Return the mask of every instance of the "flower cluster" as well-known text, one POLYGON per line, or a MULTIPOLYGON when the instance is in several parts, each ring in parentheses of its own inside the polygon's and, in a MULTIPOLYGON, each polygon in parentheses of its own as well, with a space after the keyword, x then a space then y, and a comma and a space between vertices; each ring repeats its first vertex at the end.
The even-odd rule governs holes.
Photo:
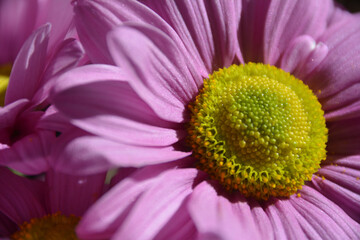
POLYGON ((360 15, 348 12, 331 0, 173 0, 2 0, 0 7, 0 237, 14 239, 312 239, 360 239, 360 15))

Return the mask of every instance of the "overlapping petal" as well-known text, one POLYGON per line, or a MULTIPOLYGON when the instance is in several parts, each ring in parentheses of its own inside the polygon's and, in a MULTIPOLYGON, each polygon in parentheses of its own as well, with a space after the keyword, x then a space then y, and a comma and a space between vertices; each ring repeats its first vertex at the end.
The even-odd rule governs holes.
POLYGON ((150 105, 157 115, 165 120, 176 122, 184 122, 184 115, 185 107, 198 91, 198 79, 194 79, 192 73, 187 66, 186 59, 178 49, 174 42, 163 33, 157 29, 149 26, 135 24, 129 25, 124 24, 109 35, 108 42, 114 62, 119 66, 121 66, 131 80, 130 84, 139 95, 145 101, 150 105))
POLYGON ((127 81, 128 77, 118 68, 104 65, 100 66, 93 65, 81 67, 68 72, 60 77, 55 85, 54 92, 53 102, 57 108, 70 118, 72 123, 89 132, 95 134, 123 143, 128 143, 133 145, 148 146, 167 146, 178 141, 182 136, 182 132, 171 128, 171 124, 158 118, 150 108, 130 87, 127 81))
POLYGON ((0 211, 4 214, 10 219, 18 225, 22 225, 24 221, 28 221, 34 217, 42 217, 45 213, 45 208, 43 199, 41 197, 44 192, 44 184, 40 182, 35 182, 30 180, 23 177, 18 176, 14 174, 8 169, 4 167, 0 167, 0 172, 1 176, 0 181, 0 197, 0 211))
POLYGON ((13 67, 12 72, 10 77, 10 81, 6 92, 5 101, 5 105, 13 102, 19 99, 24 98, 31 100, 38 86, 43 71, 43 67, 46 62, 46 57, 48 44, 49 34, 51 26, 49 25, 45 25, 34 32, 24 44, 18 55, 13 67))

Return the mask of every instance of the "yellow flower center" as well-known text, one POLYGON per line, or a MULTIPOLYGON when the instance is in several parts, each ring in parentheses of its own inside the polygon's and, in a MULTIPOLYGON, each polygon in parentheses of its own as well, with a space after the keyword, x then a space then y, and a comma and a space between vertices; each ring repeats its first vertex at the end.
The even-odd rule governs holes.
POLYGON ((217 71, 204 80, 204 84, 194 102, 190 103, 188 107, 191 113, 191 118, 188 129, 188 142, 193 151, 193 155, 198 159, 198 168, 208 173, 212 178, 217 180, 228 190, 237 190, 247 197, 266 200, 270 197, 287 197, 293 194, 304 185, 304 181, 311 180, 312 175, 320 168, 320 162, 326 158, 327 129, 325 124, 324 113, 316 97, 305 84, 291 75, 276 67, 260 64, 249 63, 245 65, 235 65, 217 71))
POLYGON ((77 240, 78 238, 76 237, 75 228, 78 223, 80 218, 73 215, 65 216, 59 213, 54 213, 56 214, 47 215, 41 218, 35 218, 30 220, 30 222, 26 222, 20 226, 20 230, 12 235, 11 239, 18 240, 65 240, 77 240))
POLYGON ((1 65, 0 68, 0 106, 4 106, 5 95, 7 87, 9 82, 9 78, 11 70, 11 65, 1 65))

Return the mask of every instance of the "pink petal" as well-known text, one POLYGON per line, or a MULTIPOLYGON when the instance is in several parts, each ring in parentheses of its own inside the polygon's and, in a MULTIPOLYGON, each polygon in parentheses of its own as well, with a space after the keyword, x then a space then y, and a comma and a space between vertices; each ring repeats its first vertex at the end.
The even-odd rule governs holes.
POLYGON ((117 184, 91 207, 82 219, 77 228, 77 233, 80 238, 89 239, 109 239, 121 225, 129 213, 129 212, 142 194, 150 188, 154 182, 158 182, 159 174, 175 165, 167 164, 160 165, 152 166, 140 169, 127 178, 117 184))
POLYGON ((50 23, 52 27, 52 30, 50 34, 49 45, 49 50, 51 51, 62 41, 63 41, 66 35, 69 30, 73 20, 73 7, 70 0, 52 0, 42 1, 40 0, 40 6, 37 18, 37 28, 45 23, 50 23))
MULTIPOLYGON (((352 17, 333 25, 329 28, 326 31, 318 40, 324 43, 329 49, 327 56, 324 60, 313 72, 306 81, 310 88, 315 92, 322 91, 319 95, 320 100, 334 95, 356 83, 359 81, 360 73, 360 68, 357 67, 360 60, 360 47, 358 43, 360 39, 360 15, 353 15, 352 17)), ((340 103, 346 103, 346 98, 345 101, 340 103)), ((336 106, 340 107, 341 105, 336 106)))
POLYGON ((162 239, 182 240, 184 239, 189 240, 193 240, 198 239, 198 232, 190 216, 187 208, 188 202, 189 197, 184 200, 182 204, 177 211, 172 217, 172 218, 168 220, 166 224, 154 238, 159 240, 162 239))
POLYGON ((170 129, 174 125, 159 119, 143 100, 141 100, 124 79, 128 79, 119 68, 102 65, 89 65, 68 72, 60 77, 55 85, 53 101, 57 109, 61 112, 70 117, 73 124, 89 132, 118 142, 136 145, 159 146, 167 146, 176 142, 183 137, 184 132, 170 129))
POLYGON ((66 215, 73 214, 77 216, 82 216, 85 212, 103 193, 106 173, 96 174, 97 175, 78 176, 74 176, 61 173, 54 171, 48 171, 46 175, 47 189, 47 193, 49 196, 49 202, 50 208, 53 213, 61 211, 61 213, 66 215))
POLYGON ((0 125, 1 129, 4 129, 10 127, 14 125, 17 118, 20 113, 25 110, 26 105, 30 102, 26 99, 20 99, 16 101, 1 108, 0 109, 0 125))
POLYGON ((130 83, 142 99, 149 104, 159 117, 165 120, 176 122, 183 122, 185 107, 198 92, 197 86, 189 70, 182 54, 175 45, 173 41, 157 29, 149 26, 132 24, 134 25, 124 25, 116 29, 109 35, 108 42, 110 50, 114 60, 118 66, 121 66, 131 79, 130 83), (133 39, 129 42, 125 39, 133 39))
POLYGON ((38 86, 46 59, 46 54, 50 29, 50 25, 45 25, 34 32, 27 40, 24 44, 19 53, 17 57, 13 66, 8 87, 6 92, 5 101, 5 105, 15 101, 22 98, 32 99, 33 95, 35 92, 38 86))
POLYGON ((315 39, 324 31, 327 25, 327 20, 333 9, 333 3, 330 1, 314 1, 308 0, 304 1, 300 0, 294 1, 278 0, 264 3, 263 1, 249 1, 243 4, 242 9, 243 14, 241 19, 240 38, 241 48, 245 61, 262 62, 273 65, 278 64, 282 56, 291 42, 296 38, 302 35, 308 35, 315 39))
POLYGON ((202 182, 195 188, 193 193, 191 196, 189 204, 189 212, 200 234, 200 239, 214 238, 221 239, 238 239, 240 235, 242 239, 259 239, 258 233, 255 229, 255 225, 252 219, 251 213, 248 208, 247 211, 245 203, 230 202, 226 197, 219 195, 213 185, 212 185, 207 182, 202 182), (248 221, 243 221, 248 217, 248 221), (243 207, 245 211, 241 211, 243 207))
POLYGON ((274 234, 275 229, 274 229, 268 216, 264 210, 260 205, 258 202, 252 201, 254 202, 251 202, 250 201, 252 214, 256 223, 260 223, 262 224, 257 224, 257 226, 261 239, 270 239, 268 240, 274 239, 275 233, 274 234))
MULTIPOLYGON (((317 177, 312 180, 315 188, 325 196, 332 201, 342 208, 348 215, 358 222, 360 221, 360 203, 359 186, 350 188, 352 189, 350 190, 339 185, 332 181, 327 179, 323 180, 322 178, 317 177)), ((348 177, 344 174, 343 178, 356 185, 359 185, 359 181, 352 177, 348 177)), ((333 177, 329 179, 334 179, 333 177)), ((357 226, 360 228, 360 225, 357 226)))
POLYGON ((26 178, 18 176, 14 174, 9 170, 3 167, 0 167, 0 211, 8 217, 17 224, 20 225, 26 221, 28 221, 32 218, 41 217, 45 215, 43 193, 44 187, 43 183, 35 180, 30 180, 26 178))
POLYGON ((342 239, 347 238, 351 239, 353 238, 357 239, 359 236, 360 225, 352 219, 338 206, 318 192, 312 188, 305 185, 301 191, 301 198, 294 197, 290 199, 291 202, 295 208, 313 227, 322 239, 342 239))
MULTIPOLYGON (((113 63, 106 41, 107 33, 124 22, 131 21, 131 22, 150 23, 170 37, 175 43, 178 49, 182 52, 187 53, 188 57, 186 63, 194 70, 199 72, 204 76, 208 75, 201 61, 192 57, 192 49, 187 49, 177 34, 159 15, 152 11, 144 5, 136 1, 122 0, 115 1, 97 0, 79 0, 75 2, 75 21, 80 38, 91 59, 95 63, 113 63)), ((197 75, 199 82, 203 79, 195 72, 194 76, 197 75)))
POLYGON ((119 166, 122 167, 140 167, 148 165, 163 163, 181 159, 192 154, 189 152, 183 152, 175 150, 173 147, 147 147, 126 145, 101 138, 91 135, 76 132, 70 130, 69 132, 62 134, 58 140, 57 144, 53 149, 53 158, 52 163, 54 168, 60 171, 72 174, 90 174, 97 173, 108 170, 111 167, 119 166))
POLYGON ((63 41, 56 51, 54 51, 53 56, 48 60, 48 64, 44 73, 42 77, 41 88, 38 89, 34 97, 32 102, 39 104, 49 97, 50 90, 53 85, 52 77, 53 78, 77 66, 77 65, 84 54, 82 47, 79 42, 74 39, 68 39, 63 41))
MULTIPOLYGON (((281 221, 284 219, 282 219, 277 211, 277 209, 274 205, 270 204, 265 210, 273 227, 274 231, 273 230, 274 235, 274 239, 287 239, 287 235, 285 229, 286 225, 281 221)), ((286 216, 292 220, 294 218, 292 214, 288 215, 290 216, 286 216)), ((293 235, 290 230, 290 236, 293 235)))
POLYGON ((40 132, 28 135, 23 138, 15 143, 9 148, 4 149, 0 151, 0 162, 4 167, 4 165, 14 169, 25 174, 32 175, 41 173, 47 170, 48 168, 47 156, 49 152, 51 144, 52 144, 55 138, 55 134, 52 132, 44 131, 40 131, 40 132))
POLYGON ((18 226, 5 215, 0 211, 0 238, 4 240, 6 240, 9 238, 4 238, 5 236, 7 237, 11 235, 13 233, 18 229, 18 226))
POLYGON ((9 63, 13 63, 22 45, 34 29, 35 22, 38 9, 38 0, 31 0, 27 1, 21 0, 2 0, 0 10, 0 30, 1 34, 0 43, 0 65, 9 63))
POLYGON ((192 192, 192 188, 194 184, 194 180, 200 173, 195 169, 176 169, 167 171, 160 176, 157 182, 152 185, 141 197, 136 203, 134 207, 124 222, 114 236, 114 239, 153 239, 156 235, 166 224, 169 219, 176 213, 186 197, 192 192), (147 214, 143 214, 145 210, 147 214))
MULTIPOLYGON (((328 122, 332 121, 343 120, 354 118, 356 118, 360 116, 360 100, 357 100, 352 103, 341 108, 336 110, 326 112, 325 117, 328 122)), ((352 100, 354 100, 359 95, 351 95, 352 100)))
POLYGON ((175 30, 183 42, 192 58, 198 62, 204 64, 208 73, 225 66, 229 66, 233 62, 234 54, 237 50, 237 23, 238 18, 236 10, 240 13, 241 9, 240 3, 235 3, 227 1, 169 1, 171 2, 149 1, 144 0, 143 3, 150 7, 164 19, 168 22, 171 27, 175 30))
POLYGON ((360 82, 358 82, 345 89, 334 95, 328 98, 322 99, 321 102, 323 109, 327 112, 342 108, 351 104, 359 100, 358 94, 360 91, 360 82))
POLYGON ((83 138, 93 137, 96 141, 98 138, 101 142, 102 139, 92 136, 78 129, 70 128, 58 137, 51 151, 49 159, 51 168, 56 171, 65 173, 69 174, 80 175, 86 175, 99 173, 104 172, 114 166, 103 155, 104 149, 95 148, 87 146, 86 143, 83 143, 83 138))
POLYGON ((358 194, 360 194, 360 170, 358 170, 342 166, 328 165, 327 166, 323 166, 318 172, 321 176, 323 176, 327 179, 337 184, 358 194))
POLYGON ((360 155, 349 156, 347 155, 329 155, 326 161, 328 161, 331 163, 336 164, 347 167, 360 170, 360 155))
POLYGON ((288 200, 277 200, 274 205, 270 204, 266 209, 268 215, 275 231, 274 232, 275 239, 305 239, 310 238, 306 236, 304 231, 298 221, 296 216, 296 212, 288 200))
POLYGON ((49 107, 48 107, 46 111, 37 124, 38 129, 43 129, 52 131, 57 132, 64 132, 70 128, 73 127, 70 123, 68 119, 62 114, 57 111, 53 104, 49 107))
POLYGON ((328 47, 320 42, 317 43, 311 36, 307 35, 302 35, 293 39, 285 51, 284 55, 282 57, 280 65, 281 69, 289 72, 299 79, 306 79, 306 76, 314 70, 322 61, 326 56, 328 52, 328 47))
POLYGON ((264 62, 273 65, 275 65, 281 55, 285 50, 289 43, 298 36, 303 35, 309 35, 315 39, 325 30, 327 23, 327 19, 330 12, 332 3, 331 1, 319 1, 303 0, 293 1, 280 0, 276 1, 272 1, 267 12, 267 16, 264 29, 264 62))
POLYGON ((328 123, 329 135, 327 146, 327 148, 330 154, 339 154, 337 155, 345 154, 349 155, 352 154, 354 155, 360 153, 360 131, 359 118, 354 118, 356 119, 343 120, 328 123))
POLYGON ((277 201, 277 207, 282 213, 284 217, 284 224, 287 231, 295 231, 295 233, 300 237, 293 236, 294 239, 315 239, 320 240, 322 239, 310 222, 305 219, 296 209, 293 205, 291 201, 287 200, 283 200, 285 201, 277 201))

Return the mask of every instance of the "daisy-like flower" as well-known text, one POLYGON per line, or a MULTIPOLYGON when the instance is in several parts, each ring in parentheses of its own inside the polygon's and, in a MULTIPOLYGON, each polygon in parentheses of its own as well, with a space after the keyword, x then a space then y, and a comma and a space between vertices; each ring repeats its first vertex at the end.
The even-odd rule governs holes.
POLYGON ((58 170, 76 173, 80 158, 92 164, 81 161, 81 173, 103 171, 103 163, 108 167, 142 167, 135 171, 118 173, 121 180, 88 211, 77 228, 78 235, 85 239, 268 239, 358 239, 360 231, 359 106, 358 86, 360 78, 360 17, 341 10, 330 1, 156 1, 127 1, 75 0, 75 20, 79 36, 92 62, 110 65, 91 65, 71 70, 60 77, 54 89, 53 101, 56 107, 69 118, 71 123, 94 135, 75 138, 63 150, 66 157, 58 170))
POLYGON ((99 174, 87 176, 73 176, 59 173, 50 169, 41 179, 28 179, 14 174, 5 167, 0 167, 0 237, 11 237, 11 239, 77 239, 75 231, 75 228, 81 217, 87 209, 93 203, 103 194, 105 187, 104 181, 105 179, 105 174, 99 174))
POLYGON ((72 21, 72 14, 70 0, 61 1, 55 0, 56 1, 46 0, 2 0, 0 3, 0 36, 1 34, 0 43, 0 66, 13 64, 17 55, 23 44, 32 33, 36 29, 48 22, 52 24, 53 28, 51 42, 51 46, 60 40, 61 40, 61 36, 66 34, 72 21))
POLYGON ((4 86, 4 106, 0 108, 0 165, 10 167, 25 174, 37 174, 46 170, 48 166, 46 157, 52 144, 55 139, 55 131, 51 131, 58 123, 62 118, 56 115, 56 110, 50 106, 48 99, 49 91, 53 83, 52 79, 64 72, 76 66, 83 55, 83 50, 79 42, 73 39, 62 40, 58 45, 49 45, 51 41, 51 24, 46 24, 35 31, 26 41, 20 51, 13 65, 8 86, 4 86))

